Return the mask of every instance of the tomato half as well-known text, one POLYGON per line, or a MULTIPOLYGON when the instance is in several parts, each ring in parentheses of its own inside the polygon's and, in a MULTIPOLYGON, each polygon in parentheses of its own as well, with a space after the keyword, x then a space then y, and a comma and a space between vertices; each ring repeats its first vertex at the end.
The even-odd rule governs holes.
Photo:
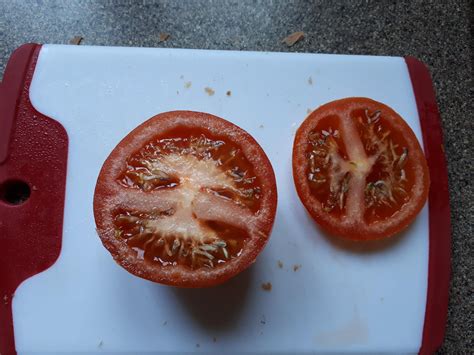
POLYGON ((223 282, 242 271, 254 262, 269 238, 275 216, 277 201, 276 181, 270 162, 261 147, 248 133, 230 122, 209 114, 189 111, 175 111, 160 114, 143 123, 126 136, 114 149, 106 160, 98 177, 94 198, 94 214, 98 233, 104 245, 120 265, 133 274, 160 283, 183 287, 201 287, 212 286, 223 282))
POLYGON ((367 98, 346 98, 325 104, 311 113, 298 129, 293 146, 293 175, 298 194, 302 202, 314 220, 330 233, 350 239, 361 240, 378 239, 391 236, 399 232, 412 222, 423 206, 427 198, 429 187, 429 173, 425 157, 416 137, 405 121, 391 108, 383 104, 367 98))

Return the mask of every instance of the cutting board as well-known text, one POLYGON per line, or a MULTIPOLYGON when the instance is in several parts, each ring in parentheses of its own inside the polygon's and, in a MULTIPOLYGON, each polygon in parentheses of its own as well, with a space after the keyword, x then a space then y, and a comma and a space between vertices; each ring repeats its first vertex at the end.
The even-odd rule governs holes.
POLYGON ((415 58, 252 52, 44 45, 20 46, 8 64, 3 83, 1 149, 0 182, 25 182, 30 193, 25 202, 0 201, 0 256, 3 260, 0 283, 0 296, 5 293, 0 322, 0 352, 26 354, 78 353, 165 354, 206 353, 210 354, 405 353, 430 353, 442 344, 446 317, 450 259, 449 203, 440 123, 430 77, 424 65, 415 58), (117 143, 132 129, 154 115, 169 110, 198 110, 220 116, 245 129, 259 142, 274 166, 278 188, 278 210, 270 241, 253 266, 224 285, 208 289, 175 289, 134 277, 116 264, 96 235, 92 206, 94 188, 101 165, 117 143), (431 172, 432 185, 428 202, 409 229, 388 241, 375 244, 350 244, 326 235, 311 220, 297 196, 291 174, 291 152, 295 131, 310 111, 329 101, 350 96, 368 97, 391 106, 408 122, 425 150, 431 172), (268 281, 272 286, 271 292, 261 287, 268 281), (21 250, 28 250, 21 262, 21 250), (45 149, 35 154, 38 145, 45 149))

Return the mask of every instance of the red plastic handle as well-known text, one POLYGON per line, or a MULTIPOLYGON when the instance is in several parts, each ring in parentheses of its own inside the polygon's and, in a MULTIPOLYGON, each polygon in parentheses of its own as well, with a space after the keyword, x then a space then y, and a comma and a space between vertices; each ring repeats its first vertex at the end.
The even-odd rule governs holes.
POLYGON ((59 123, 34 110, 29 98, 29 89, 41 46, 36 44, 28 44, 20 47, 12 55, 7 65, 0 93, 0 189, 4 191, 0 195, 0 355, 15 354, 14 332, 12 314, 12 304, 15 290, 21 282, 51 266, 59 256, 61 245, 66 176, 68 143, 67 133, 59 123), (29 193, 28 199, 22 203, 16 204, 8 199, 9 190, 19 186, 23 186, 29 193))

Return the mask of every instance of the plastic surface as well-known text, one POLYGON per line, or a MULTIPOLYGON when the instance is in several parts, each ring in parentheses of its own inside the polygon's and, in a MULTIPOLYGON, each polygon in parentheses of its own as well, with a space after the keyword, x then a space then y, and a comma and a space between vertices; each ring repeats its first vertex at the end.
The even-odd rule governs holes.
POLYGON ((63 245, 60 257, 53 267, 23 283, 17 291, 14 301, 15 333, 19 354, 78 351, 89 353, 104 351, 137 353, 147 351, 182 354, 196 351, 214 354, 235 353, 382 352, 417 352, 421 346, 426 301, 428 266, 428 208, 424 208, 412 226, 403 234, 378 247, 346 244, 323 234, 307 215, 295 192, 291 174, 291 149, 295 131, 310 109, 335 99, 350 96, 366 96, 391 106, 405 118, 421 142, 420 122, 407 68, 402 58, 297 54, 56 46, 45 45, 41 52, 30 92, 31 100, 37 109, 61 122, 70 135, 70 148, 63 245), (220 288, 202 290, 180 290, 154 284, 135 277, 116 265, 97 237, 92 212, 92 199, 96 179, 103 161, 118 141, 137 125, 157 113, 177 109, 187 109, 212 113, 236 123, 253 135, 266 151, 275 169, 279 191, 279 203, 275 227, 269 244, 252 268, 220 288), (272 291, 264 291, 260 285, 271 281, 272 291))
POLYGON ((4 152, 5 161, 0 162, 0 185, 13 181, 25 183, 29 187, 30 193, 29 197, 23 204, 13 204, 18 201, 0 198, 0 354, 5 355, 14 354, 15 350, 11 309, 15 290, 22 281, 44 270, 54 263, 60 253, 62 229, 68 141, 66 133, 60 124, 38 112, 32 106, 29 99, 29 90, 40 46, 31 44, 22 46, 13 54, 5 72, 5 79, 2 84, 0 94, 0 119, 2 128, 7 129, 10 125, 9 132, 2 131, 1 137, 10 136, 4 152))

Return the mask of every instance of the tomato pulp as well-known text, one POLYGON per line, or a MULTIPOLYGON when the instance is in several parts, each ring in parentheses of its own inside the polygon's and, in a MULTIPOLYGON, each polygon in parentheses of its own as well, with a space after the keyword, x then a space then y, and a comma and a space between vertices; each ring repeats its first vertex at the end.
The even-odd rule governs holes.
POLYGON ((383 104, 367 98, 346 98, 325 104, 311 113, 298 129, 293 146, 293 176, 298 195, 305 207, 316 222, 329 232, 349 239, 362 240, 380 239, 394 235, 408 226, 420 211, 427 199, 429 188, 429 171, 423 152, 414 133, 403 119, 391 108, 383 104))
POLYGON ((98 177, 94 198, 94 214, 98 233, 104 245, 120 265, 133 274, 160 283, 183 287, 205 287, 222 283, 246 268, 253 262, 268 240, 274 221, 277 201, 276 182, 271 164, 262 149, 248 133, 230 122, 209 114, 189 111, 174 111, 160 114, 150 119, 129 133, 115 148, 106 160, 98 177))

